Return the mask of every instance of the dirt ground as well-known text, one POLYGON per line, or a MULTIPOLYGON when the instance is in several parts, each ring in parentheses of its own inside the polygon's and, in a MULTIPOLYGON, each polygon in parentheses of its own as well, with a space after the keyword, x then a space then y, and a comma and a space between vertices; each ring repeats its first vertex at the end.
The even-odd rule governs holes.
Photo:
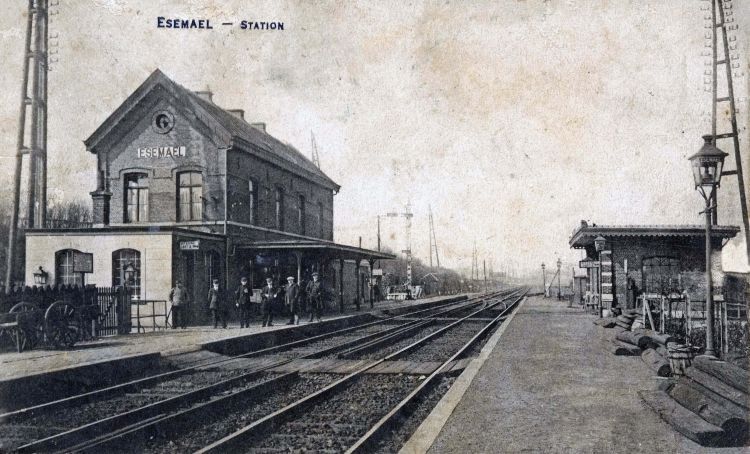
POLYGON ((742 449, 706 449, 677 433, 643 404, 637 394, 637 390, 656 389, 661 379, 655 376, 639 357, 617 357, 603 349, 604 338, 613 335, 592 324, 594 316, 583 313, 581 309, 565 307, 565 302, 534 297, 526 301, 509 325, 491 355, 477 375, 430 449, 430 453, 564 452, 577 453, 626 452, 694 453, 701 452, 733 453, 748 452, 742 449))

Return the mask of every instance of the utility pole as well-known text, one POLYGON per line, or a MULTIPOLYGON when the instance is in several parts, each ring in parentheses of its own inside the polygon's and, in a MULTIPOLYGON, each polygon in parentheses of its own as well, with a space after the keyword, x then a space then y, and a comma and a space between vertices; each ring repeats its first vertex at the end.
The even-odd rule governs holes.
POLYGON ((545 265, 543 262, 541 265, 543 277, 543 297, 545 297, 547 296, 546 285, 546 276, 545 265))
POLYGON ((381 229, 380 220, 381 216, 379 214, 377 217, 377 250, 381 252, 381 229))
MULTIPOLYGON (((721 172, 721 176, 737 176, 739 200, 744 231, 747 260, 750 261, 750 215, 748 209, 748 203, 742 164, 742 157, 736 116, 737 112, 733 84, 733 72, 740 69, 739 54, 737 48, 736 25, 731 3, 727 0, 711 0, 710 14, 705 13, 706 19, 710 19, 710 23, 705 26, 712 31, 706 33, 706 39, 711 41, 705 45, 711 48, 710 55, 711 78, 705 80, 711 84, 705 88, 712 93, 711 129, 712 145, 717 147, 717 139, 731 139, 734 150, 732 154, 734 163, 734 169, 726 169, 721 172), (729 131, 717 132, 717 115, 722 118, 726 117, 729 123, 729 131), (726 85, 722 82, 722 90, 719 90, 719 73, 726 79, 726 85)), ((717 195, 714 191, 710 205, 711 225, 718 225, 717 195)), ((700 8, 705 11, 709 10, 709 5, 705 5, 700 8)), ((710 53, 703 54, 708 57, 710 53)))
POLYGON ((46 208, 47 137, 47 73, 49 69, 48 63, 48 0, 29 0, 28 7, 26 30, 23 53, 24 57, 17 142, 17 149, 13 183, 13 202, 9 232, 5 285, 6 291, 11 291, 13 283, 13 274, 18 266, 15 262, 17 250, 20 208, 21 177, 23 164, 23 156, 28 154, 28 181, 26 205, 26 228, 39 228, 45 226, 46 208), (31 127, 29 132, 30 144, 26 146, 26 122, 30 107, 31 127), (31 77, 31 91, 29 94, 29 81, 31 77), (34 43, 32 48, 32 35, 34 43))
POLYGON ((401 251, 406 255, 407 263, 407 280, 406 285, 410 287, 412 284, 412 262, 411 239, 411 227, 413 215, 410 202, 407 202, 406 208, 404 212, 390 212, 386 214, 386 217, 404 217, 406 221, 406 249, 401 251))
POLYGON ((432 259, 433 251, 435 255, 437 267, 440 268, 440 264, 437 244, 433 216, 431 206, 429 206, 429 230, 430 252, 430 266, 432 269, 433 263, 432 259))
POLYGON ((487 291, 487 279, 486 264, 486 260, 483 260, 483 265, 484 283, 484 288, 485 294, 487 291))
POLYGON ((319 169, 321 168, 320 162, 317 145, 315 139, 314 134, 311 130, 311 154, 312 160, 315 166, 319 169))

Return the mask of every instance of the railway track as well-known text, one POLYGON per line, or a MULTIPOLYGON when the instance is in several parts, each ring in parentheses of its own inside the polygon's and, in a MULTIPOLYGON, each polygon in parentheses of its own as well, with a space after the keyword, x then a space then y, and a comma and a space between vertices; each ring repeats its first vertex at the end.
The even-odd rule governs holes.
POLYGON ((477 324, 470 318, 485 309, 484 304, 468 315, 415 340, 408 345, 377 360, 371 361, 351 374, 338 378, 333 374, 309 374, 294 372, 277 376, 237 394, 221 397, 172 415, 166 415, 70 448, 71 452, 143 452, 147 453, 198 452, 284 452, 307 450, 324 452, 369 451, 391 435, 388 430, 394 418, 408 416, 421 397, 442 385, 451 383, 441 374, 497 325, 522 297, 524 291, 510 295, 497 296, 490 308, 501 304, 503 299, 511 298, 512 302, 496 317, 473 331, 469 339, 460 339, 458 328, 464 323, 477 324), (441 356, 445 359, 430 376, 367 374, 387 361, 423 354, 429 344, 452 337, 453 342, 441 356))
POLYGON ((307 374, 285 373, 268 373, 270 369, 299 358, 313 358, 333 355, 358 345, 369 345, 387 339, 402 338, 468 307, 485 308, 488 300, 504 293, 475 298, 462 302, 419 310, 273 347, 204 363, 188 368, 147 377, 119 385, 0 415, 0 440, 4 440, 2 450, 13 450, 19 452, 90 450, 101 452, 98 447, 107 442, 155 425, 161 421, 187 419, 207 411, 213 412, 223 406, 231 409, 231 400, 246 399, 250 401, 275 389, 289 386, 308 391, 333 379, 307 374), (274 360, 260 367, 238 367, 237 362, 272 356, 274 360), (234 363, 234 367, 225 367, 234 363))

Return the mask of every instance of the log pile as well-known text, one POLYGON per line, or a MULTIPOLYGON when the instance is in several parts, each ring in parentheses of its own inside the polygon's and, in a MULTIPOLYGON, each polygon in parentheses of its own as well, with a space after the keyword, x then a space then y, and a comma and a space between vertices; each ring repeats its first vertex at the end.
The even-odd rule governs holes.
POLYGON ((686 369, 686 375, 656 391, 648 391, 639 393, 644 402, 655 411, 664 420, 682 434, 704 446, 747 446, 750 429, 750 400, 748 396, 750 381, 747 371, 730 363, 703 356, 694 358, 692 366, 686 369))
POLYGON ((612 330, 613 337, 605 347, 615 355, 639 355, 646 365, 660 377, 668 377, 685 367, 683 376, 668 382, 657 390, 639 392, 642 400, 677 431, 704 446, 720 447, 731 446, 750 446, 750 378, 747 368, 747 357, 727 362, 704 356, 699 356, 681 366, 675 348, 674 339, 667 335, 642 328, 643 323, 638 323, 638 311, 625 311, 617 317, 598 319, 593 323, 612 330), (673 353, 672 357, 676 370, 672 370, 670 360, 670 342, 673 353))

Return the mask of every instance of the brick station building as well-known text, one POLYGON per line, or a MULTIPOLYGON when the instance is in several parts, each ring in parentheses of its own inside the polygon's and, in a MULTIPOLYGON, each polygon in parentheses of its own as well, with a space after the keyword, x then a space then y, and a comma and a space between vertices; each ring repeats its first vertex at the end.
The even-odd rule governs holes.
MULTIPOLYGON (((614 306, 627 307, 627 278, 631 277, 640 293, 663 295, 676 291, 687 291, 692 300, 704 300, 706 291, 705 278, 705 227, 693 225, 656 226, 642 225, 618 226, 590 225, 584 221, 572 233, 569 243, 572 248, 584 250, 587 256, 579 264, 586 270, 589 289, 593 294, 599 294, 599 274, 601 269, 601 297, 604 309, 614 306), (600 235, 606 242, 600 258, 593 241, 600 235)), ((711 259, 714 288, 719 290, 725 278, 721 263, 721 248, 741 230, 735 226, 712 226, 712 243, 713 251, 711 259)))
POLYGON ((73 258, 77 252, 93 253, 93 273, 85 275, 86 285, 119 286, 128 283, 136 298, 165 300, 177 279, 182 279, 193 299, 193 320, 205 318, 204 300, 212 278, 219 278, 231 292, 238 284, 241 276, 247 276, 254 287, 259 289, 270 275, 279 286, 289 274, 306 281, 314 270, 320 272, 328 286, 335 291, 340 307, 364 296, 367 274, 359 264, 372 265, 373 260, 394 258, 388 254, 333 242, 333 198, 341 187, 298 151, 268 134, 263 123, 247 123, 242 110, 226 110, 213 103, 211 92, 194 92, 180 86, 157 69, 115 110, 85 142, 87 149, 97 157, 98 185, 92 193, 94 227, 82 229, 39 229, 26 232, 26 282, 33 282, 33 274, 41 265, 49 274, 49 284, 80 284, 84 276, 73 272, 73 258))

